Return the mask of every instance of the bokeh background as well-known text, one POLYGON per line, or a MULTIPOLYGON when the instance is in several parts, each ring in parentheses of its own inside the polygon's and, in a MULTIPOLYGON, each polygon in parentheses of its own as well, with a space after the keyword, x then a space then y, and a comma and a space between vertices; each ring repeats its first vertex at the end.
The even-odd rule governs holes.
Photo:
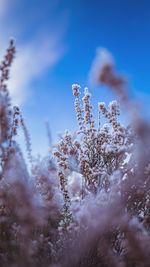
MULTIPOLYGON (((8 44, 10 37, 14 37, 16 41, 17 51, 16 57, 10 75, 9 87, 12 98, 12 103, 20 106, 31 136, 33 151, 34 154, 41 153, 42 155, 48 151, 48 143, 46 135, 45 120, 49 121, 50 126, 54 143, 57 139, 57 134, 68 129, 72 131, 76 129, 76 120, 74 112, 74 101, 71 88, 72 83, 79 83, 82 87, 89 86, 93 97, 92 100, 96 115, 98 101, 105 101, 106 103, 115 98, 107 88, 97 87, 90 84, 89 77, 90 69, 97 47, 106 47, 113 55, 116 61, 117 69, 124 73, 128 77, 129 83, 129 93, 133 98, 138 99, 145 117, 150 118, 150 28, 150 0, 31 0, 0 0, 0 56, 2 56, 8 44)), ((20 132, 19 141, 24 151, 24 144, 23 137, 20 132)))

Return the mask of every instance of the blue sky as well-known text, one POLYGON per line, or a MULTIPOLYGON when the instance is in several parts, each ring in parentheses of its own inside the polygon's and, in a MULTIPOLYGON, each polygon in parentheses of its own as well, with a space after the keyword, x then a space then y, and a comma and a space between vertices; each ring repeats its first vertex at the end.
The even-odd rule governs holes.
MULTIPOLYGON (((49 121, 53 137, 55 142, 58 132, 62 132, 66 129, 72 130, 76 129, 76 121, 73 108, 73 98, 71 88, 72 83, 78 83, 82 86, 89 86, 89 72, 97 47, 106 47, 114 56, 118 69, 127 75, 130 83, 130 92, 133 97, 137 97, 144 108, 144 113, 146 116, 149 111, 150 81, 149 77, 150 73, 150 0, 50 0, 0 0, 0 55, 2 56, 9 39, 12 35, 16 40, 17 54, 11 73, 9 86, 14 104, 20 104, 31 135, 34 153, 45 153, 47 149, 47 145, 46 132, 44 124, 45 119, 49 121)), ((90 90, 93 98, 93 104, 96 110, 98 101, 106 101, 106 103, 115 98, 109 91, 102 88, 90 86, 90 90)), ((21 135, 20 142, 23 143, 21 135)))

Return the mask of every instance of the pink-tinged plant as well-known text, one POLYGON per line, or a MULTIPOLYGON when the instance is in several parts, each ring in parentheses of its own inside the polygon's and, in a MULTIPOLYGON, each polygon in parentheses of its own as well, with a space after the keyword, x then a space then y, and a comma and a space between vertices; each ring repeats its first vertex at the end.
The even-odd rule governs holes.
MULTIPOLYGON (((123 76, 117 73, 114 60, 109 52, 103 49, 99 52, 92 69, 92 75, 99 84, 103 83, 117 93, 121 107, 132 112, 130 126, 124 126, 119 122, 120 109, 117 101, 111 101, 107 108, 104 102, 98 102, 98 120, 96 121, 92 112, 91 95, 86 87, 81 100, 81 87, 77 84, 72 85, 72 91, 75 98, 75 111, 79 127, 75 133, 65 132, 56 145, 51 147, 48 155, 44 157, 33 158, 30 136, 19 107, 11 107, 7 83, 9 71, 15 52, 14 42, 11 41, 5 57, 0 66, 0 199, 0 266, 5 267, 106 267, 150 267, 150 251, 149 247, 150 237, 150 143, 149 139, 150 131, 149 124, 142 118, 133 101, 129 99, 126 87, 126 82, 123 76), (31 164, 26 165, 17 142, 18 127, 22 128, 25 138, 28 157, 31 164)), ((47 123, 48 138, 51 146, 51 137, 47 123)))
POLYGON ((94 193, 101 189, 109 190, 110 179, 109 178, 114 171, 121 170, 123 171, 126 159, 132 150, 133 142, 133 135, 129 127, 126 128, 119 123, 117 118, 119 114, 119 108, 116 101, 112 101, 107 109, 104 103, 100 102, 98 106, 99 110, 98 127, 95 126, 95 122, 92 113, 92 107, 90 101, 90 95, 87 88, 85 88, 84 95, 82 99, 83 107, 81 106, 79 96, 80 92, 79 90, 80 86, 76 85, 72 85, 73 93, 75 97, 75 108, 80 130, 74 135, 67 133, 63 136, 57 147, 58 151, 54 153, 58 160, 59 166, 65 171, 75 171, 83 175, 83 187, 94 193), (100 113, 104 116, 108 122, 108 123, 100 127, 100 113), (78 88, 78 94, 74 90, 78 88))

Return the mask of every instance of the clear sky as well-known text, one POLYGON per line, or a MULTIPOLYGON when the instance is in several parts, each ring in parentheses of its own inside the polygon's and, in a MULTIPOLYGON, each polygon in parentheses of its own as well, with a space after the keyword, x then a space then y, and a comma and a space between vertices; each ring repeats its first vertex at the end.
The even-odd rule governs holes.
MULTIPOLYGON (((17 50, 16 58, 11 73, 11 77, 9 85, 14 104, 20 104, 31 135, 34 153, 44 153, 47 148, 46 130, 43 122, 48 118, 54 139, 55 140, 58 132, 62 132, 66 129, 72 130, 76 128, 76 122, 73 107, 73 98, 71 88, 72 83, 78 83, 82 86, 89 86, 89 81, 88 76, 92 61, 97 47, 106 47, 114 55, 118 69, 127 75, 130 81, 131 95, 140 99, 146 116, 150 110, 149 104, 150 96, 150 7, 150 0, 33 0, 0 0, 0 55, 2 56, 9 39, 12 35, 16 40, 17 50)), ((96 111, 98 101, 104 101, 108 102, 116 97, 108 92, 110 91, 91 86, 90 90, 92 94, 94 107, 96 111)), ((22 143, 22 137, 20 139, 22 143)))

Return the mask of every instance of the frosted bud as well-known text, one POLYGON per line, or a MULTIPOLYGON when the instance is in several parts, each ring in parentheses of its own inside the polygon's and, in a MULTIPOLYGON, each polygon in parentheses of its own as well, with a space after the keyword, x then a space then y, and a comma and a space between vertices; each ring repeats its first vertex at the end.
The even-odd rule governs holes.
POLYGON ((74 96, 78 96, 80 93, 80 87, 81 89, 80 85, 76 84, 73 84, 72 87, 72 91, 74 96))

